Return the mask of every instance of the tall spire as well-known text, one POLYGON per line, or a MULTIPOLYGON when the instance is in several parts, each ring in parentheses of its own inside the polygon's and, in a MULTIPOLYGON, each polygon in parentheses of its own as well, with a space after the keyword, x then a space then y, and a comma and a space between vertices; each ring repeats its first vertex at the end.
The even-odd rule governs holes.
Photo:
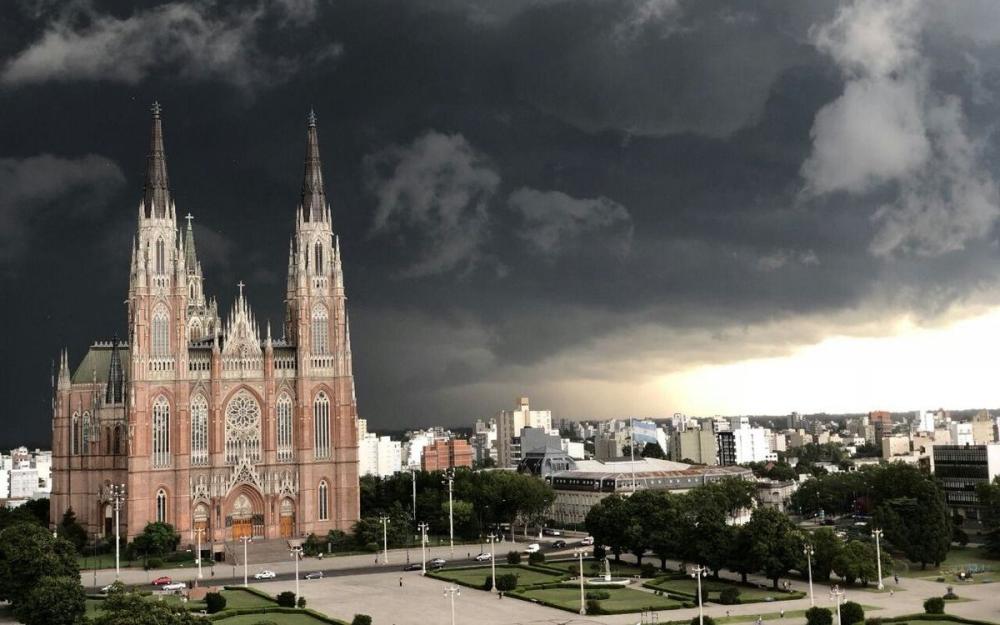
POLYGON ((188 273, 197 273, 197 261, 192 223, 193 217, 189 212, 185 217, 187 221, 187 226, 184 243, 185 255, 185 262, 188 273))
POLYGON ((308 118, 307 143, 304 177, 302 188, 301 206, 304 214, 304 221, 309 222, 325 221, 326 201, 322 177, 315 112, 311 111, 308 118))
POLYGON ((150 152, 147 157, 147 164, 144 188, 144 196, 145 212, 147 217, 164 218, 168 216, 170 199, 167 171, 160 114, 161 108, 158 102, 154 102, 151 108, 153 116, 152 123, 150 152))
POLYGON ((112 348, 109 366, 105 396, 105 404, 121 404, 124 400, 124 388, 125 384, 124 371, 121 362, 119 350, 119 342, 116 336, 112 342, 112 348))

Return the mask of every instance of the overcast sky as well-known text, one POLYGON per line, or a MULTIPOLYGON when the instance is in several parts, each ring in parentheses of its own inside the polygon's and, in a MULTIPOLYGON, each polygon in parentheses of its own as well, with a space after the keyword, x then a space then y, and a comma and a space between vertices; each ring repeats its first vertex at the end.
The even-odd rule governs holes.
POLYGON ((225 317, 241 278, 258 319, 280 324, 288 243, 301 179, 306 113, 316 110, 327 190, 344 255, 360 413, 374 429, 471 422, 526 394, 559 417, 739 413, 995 405, 998 281, 997 105, 1000 100, 1000 4, 993 1, 732 2, 664 0, 294 0, 243 2, 192 0, 136 8, 132 2, 12 0, 0 7, 0 423, 0 442, 45 441, 49 430, 50 364, 64 345, 77 364, 90 341, 125 334, 128 259, 142 185, 151 102, 162 103, 170 182, 179 214, 192 212, 209 294, 217 296, 225 317))

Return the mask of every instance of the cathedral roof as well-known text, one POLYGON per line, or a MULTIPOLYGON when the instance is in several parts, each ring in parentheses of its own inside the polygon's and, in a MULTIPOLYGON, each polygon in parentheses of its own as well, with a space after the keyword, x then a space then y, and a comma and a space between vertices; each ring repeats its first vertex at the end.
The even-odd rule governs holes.
MULTIPOLYGON (((112 341, 99 342, 92 344, 84 358, 71 377, 72 384, 83 384, 93 382, 96 376, 97 383, 107 385, 112 362, 112 355, 115 349, 112 341)), ((121 361, 128 361, 129 356, 128 345, 120 341, 117 345, 118 355, 121 361)))
POLYGON ((326 208, 326 199, 322 176, 315 114, 310 111, 307 130, 307 144, 301 202, 305 222, 318 222, 325 220, 326 208))
POLYGON ((150 217, 161 218, 167 217, 170 200, 169 186, 160 114, 160 106, 158 102, 154 102, 152 109, 153 114, 151 136, 150 152, 147 157, 147 163, 144 187, 144 203, 146 215, 150 217))

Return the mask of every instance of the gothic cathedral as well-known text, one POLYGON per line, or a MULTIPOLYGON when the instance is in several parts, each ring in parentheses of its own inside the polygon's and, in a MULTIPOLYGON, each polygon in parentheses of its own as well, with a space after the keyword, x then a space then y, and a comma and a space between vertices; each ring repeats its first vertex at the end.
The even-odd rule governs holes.
POLYGON ((348 531, 359 518, 356 403, 341 256, 324 190, 315 115, 308 120, 304 178, 288 260, 286 311, 282 338, 272 337, 269 323, 263 336, 240 283, 235 302, 225 321, 219 316, 215 299, 206 297, 189 214, 185 228, 180 229, 168 179, 159 106, 154 103, 150 149, 132 254, 128 296, 128 341, 95 342, 73 372, 66 351, 61 354, 54 396, 51 519, 55 525, 70 506, 91 535, 113 535, 113 485, 126 486, 120 509, 122 537, 133 538, 151 521, 172 523, 186 545, 197 539, 218 551, 225 542, 244 538, 290 538, 337 529, 348 531))

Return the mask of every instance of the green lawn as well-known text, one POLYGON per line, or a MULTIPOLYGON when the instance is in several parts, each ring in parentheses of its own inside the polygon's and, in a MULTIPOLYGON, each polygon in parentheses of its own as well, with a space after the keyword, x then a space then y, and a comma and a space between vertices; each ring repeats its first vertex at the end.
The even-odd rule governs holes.
MULTIPOLYGON (((626 588, 605 588, 611 595, 609 599, 600 600, 601 609, 611 613, 639 612, 646 609, 665 610, 683 607, 681 602, 647 592, 626 588)), ((538 600, 569 611, 578 612, 580 605, 580 594, 578 588, 551 588, 516 591, 517 595, 524 598, 538 600)))
POLYGON ((894 561, 896 574, 902 577, 927 578, 933 580, 942 576, 948 584, 959 582, 957 575, 960 571, 975 570, 972 580, 979 583, 1000 581, 1000 560, 990 558, 982 547, 953 547, 949 552, 945 561, 938 567, 929 565, 923 570, 919 563, 913 563, 901 558, 894 561))
MULTIPOLYGON (((433 576, 439 578, 479 588, 491 574, 491 566, 480 567, 444 569, 434 572, 433 576)), ((536 584, 556 582, 563 578, 556 574, 530 570, 520 567, 505 565, 498 565, 495 570, 498 577, 511 572, 518 576, 518 586, 524 586, 536 584)))
MULTIPOLYGON (((768 588, 764 589, 754 586, 749 586, 722 580, 702 579, 702 585, 708 592, 708 601, 718 601, 720 591, 732 586, 740 590, 740 603, 748 603, 799 598, 804 595, 800 593, 785 593, 768 588)), ((697 597, 697 580, 686 577, 684 578, 660 578, 647 584, 651 587, 660 590, 697 597)))
POLYGON ((266 614, 251 614, 235 616, 213 620, 213 623, 217 623, 223 625, 254 625, 262 621, 271 621, 278 625, 327 625, 326 622, 316 618, 306 613, 268 613, 266 614))
MULTIPOLYGON (((617 564, 610 560, 610 568, 612 576, 618 576, 631 577, 640 573, 640 568, 631 563, 623 562, 617 564)), ((604 575, 605 570, 603 562, 599 562, 592 559, 584 559, 584 571, 588 576, 595 575, 595 576, 604 575)), ((575 568, 578 564, 578 560, 568 560, 548 561, 542 564, 547 567, 560 569, 569 572, 574 571, 575 576, 575 568)))
POLYGON ((274 601, 266 599, 252 592, 235 589, 233 590, 223 590, 222 594, 226 599, 226 609, 268 607, 272 607, 276 605, 274 601))

